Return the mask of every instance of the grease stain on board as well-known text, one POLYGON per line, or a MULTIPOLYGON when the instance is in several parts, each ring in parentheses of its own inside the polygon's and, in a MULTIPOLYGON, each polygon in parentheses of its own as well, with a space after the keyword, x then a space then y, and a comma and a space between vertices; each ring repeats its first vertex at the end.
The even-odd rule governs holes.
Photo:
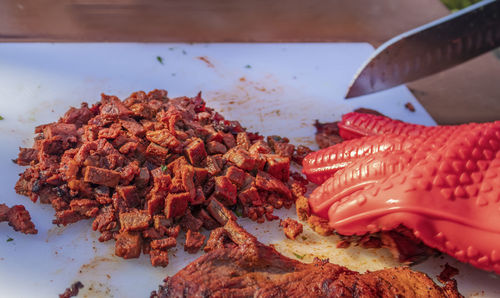
POLYGON ((326 237, 315 233, 306 223, 302 222, 305 231, 295 240, 291 240, 283 236, 282 240, 274 242, 273 245, 280 253, 292 259, 297 259, 302 262, 311 263, 316 258, 323 259, 327 259, 331 262, 346 267, 351 270, 362 272, 378 270, 390 267, 402 266, 392 256, 390 252, 384 248, 368 249, 353 245, 347 248, 336 248, 337 243, 341 241, 339 237, 334 235, 326 237), (301 258, 296 257, 301 255, 301 258))
POLYGON ((303 113, 315 108, 303 103, 308 101, 301 95, 300 91, 289 87, 285 88, 286 85, 271 74, 264 74, 256 78, 250 78, 247 76, 237 76, 232 79, 229 87, 222 90, 218 90, 208 91, 204 93, 207 104, 215 108, 218 112, 223 113, 227 120, 238 119, 240 123, 250 131, 257 131, 262 135, 271 135, 276 134, 281 128, 286 126, 291 135, 279 134, 292 140, 293 135, 297 129, 312 129, 312 121, 303 113), (296 119, 290 126, 290 119, 296 119))
POLYGON ((214 64, 211 62, 207 56, 199 56, 195 58, 199 59, 197 60, 203 61, 206 65, 207 67, 211 68, 215 68, 214 64))

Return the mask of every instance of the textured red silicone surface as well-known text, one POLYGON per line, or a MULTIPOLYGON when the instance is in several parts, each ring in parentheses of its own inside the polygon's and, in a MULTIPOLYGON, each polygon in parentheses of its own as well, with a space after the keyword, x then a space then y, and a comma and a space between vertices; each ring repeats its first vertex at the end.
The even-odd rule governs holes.
POLYGON ((337 171, 345 167, 357 159, 383 151, 390 150, 406 150, 420 141, 425 141, 434 135, 438 135, 444 130, 454 130, 460 127, 428 127, 406 123, 381 116, 353 112, 347 114, 342 117, 342 121, 338 123, 343 138, 348 140, 337 145, 314 152, 306 156, 303 162, 303 167, 302 171, 310 181, 319 185, 325 181, 337 171), (371 136, 363 138, 351 140, 362 136, 371 136))
POLYGON ((411 124, 396 120, 383 116, 379 116, 371 114, 351 112, 343 115, 342 120, 338 124, 340 136, 345 140, 351 139, 364 136, 387 134, 406 135, 418 136, 422 130, 434 129, 438 127, 428 127, 420 125, 411 124))
MULTIPOLYGON (((325 182, 312 193, 309 201, 313 213, 329 218, 331 226, 339 233, 346 235, 371 233, 383 230, 390 230, 402 224, 413 230, 416 236, 429 246, 449 254, 462 261, 483 269, 500 273, 500 122, 446 127, 427 128, 420 126, 415 126, 419 132, 416 136, 411 130, 412 125, 377 116, 363 115, 364 122, 348 122, 359 126, 368 125, 369 134, 382 133, 387 135, 366 137, 348 141, 326 149, 330 157, 322 166, 327 166, 333 158, 333 164, 345 163, 344 170, 337 166, 337 171, 325 182), (365 146, 379 148, 383 145, 386 150, 358 151, 365 146), (382 121, 383 125, 372 125, 373 118, 382 121), (403 142, 398 147, 396 142, 403 142)), ((308 176, 314 177, 316 173, 310 172, 308 176)))

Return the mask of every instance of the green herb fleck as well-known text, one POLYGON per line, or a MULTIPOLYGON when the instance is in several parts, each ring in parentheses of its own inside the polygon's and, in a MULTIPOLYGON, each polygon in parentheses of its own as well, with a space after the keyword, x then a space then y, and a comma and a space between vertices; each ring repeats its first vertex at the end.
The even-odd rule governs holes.
POLYGON ((176 48, 173 47, 170 47, 169 50, 172 51, 176 48))
POLYGON ((161 168, 162 172, 164 172, 164 174, 167 170, 167 166, 166 165, 162 165, 161 168))
POLYGON ((481 0, 441 0, 442 3, 449 9, 453 12, 453 11, 457 11, 462 9, 466 7, 475 3, 479 2, 481 0))
POLYGON ((305 236, 300 237, 303 239, 301 240, 305 240, 303 241, 307 240, 307 237, 305 236))
POLYGON ((253 67, 251 65, 247 65, 246 64, 245 68, 249 69, 253 67))
POLYGON ((13 238, 9 237, 6 241, 6 242, 10 242, 14 240, 13 238))
POLYGON ((161 56, 157 56, 156 58, 158 62, 162 64, 163 66, 164 62, 163 64, 163 58, 161 56))
POLYGON ((293 253, 297 258, 302 260, 305 256, 305 253, 304 255, 300 255, 296 253, 293 253))
POLYGON ((237 217, 242 217, 242 211, 238 208, 237 207, 234 211, 234 213, 235 213, 237 217))
POLYGON ((0 120, 4 120, 4 117, 2 116, 0 116, 0 120))
POLYGON ((184 50, 182 50, 182 54, 185 55, 188 53, 184 50))

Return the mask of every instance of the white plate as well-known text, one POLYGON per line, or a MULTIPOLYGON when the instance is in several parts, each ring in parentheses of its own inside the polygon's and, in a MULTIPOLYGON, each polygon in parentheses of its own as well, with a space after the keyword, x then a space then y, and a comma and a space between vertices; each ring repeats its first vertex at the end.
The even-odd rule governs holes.
MULTIPOLYGON (((0 297, 54 297, 75 281, 82 281, 85 286, 79 297, 147 297, 167 275, 173 274, 200 255, 186 255, 180 245, 174 249, 167 268, 152 268, 147 257, 131 260, 125 260, 113 256, 114 242, 98 243, 98 234, 90 230, 91 221, 83 221, 64 228, 51 225, 54 212, 50 206, 31 203, 27 198, 15 194, 13 188, 22 168, 10 162, 16 157, 19 146, 31 146, 34 126, 56 120, 71 106, 78 106, 83 101, 93 103, 99 100, 101 92, 117 95, 122 98, 137 90, 167 89, 171 97, 184 95, 193 96, 201 90, 208 104, 224 114, 227 119, 238 120, 251 131, 258 131, 264 135, 276 134, 288 137, 294 143, 314 147, 314 120, 331 121, 358 107, 373 108, 389 116, 410 122, 431 125, 435 123, 404 86, 345 102, 343 95, 355 71, 374 49, 367 44, 171 44, 0 44, 0 113, 5 119, 0 121, 0 136, 3 143, 0 150, 0 183, 4 193, 0 200, 10 205, 23 203, 30 212, 39 231, 38 235, 28 236, 14 232, 5 224, 0 224, 0 297), (417 110, 413 113, 404 108, 406 102, 412 103, 417 110), (163 65, 156 59, 162 57, 163 65), (7 243, 9 237, 15 239, 7 243)), ((307 240, 287 241, 279 229, 277 221, 260 225, 244 220, 243 225, 258 236, 264 243, 272 243, 284 254, 294 258, 294 254, 305 255, 304 261, 311 261, 313 256, 329 257, 331 261, 360 271, 378 269, 396 264, 385 250, 351 248, 347 249, 335 249, 335 237, 324 238, 313 234, 306 228, 307 240)), ((485 273, 447 258, 436 258, 416 267, 434 277, 446 261, 460 269, 459 288, 466 297, 476 293, 492 296, 500 295, 500 287, 496 275, 485 273)), ((294 210, 280 210, 278 215, 295 217, 294 210)))

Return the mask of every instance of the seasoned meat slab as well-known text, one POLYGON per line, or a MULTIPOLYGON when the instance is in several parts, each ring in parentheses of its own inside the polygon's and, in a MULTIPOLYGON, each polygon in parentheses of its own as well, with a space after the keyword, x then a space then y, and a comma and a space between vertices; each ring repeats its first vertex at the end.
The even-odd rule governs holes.
POLYGON ((224 227, 213 231, 209 241, 213 249, 171 277, 167 277, 157 291, 152 292, 151 297, 461 297, 456 288, 456 282, 448 281, 442 288, 436 284, 426 275, 404 267, 387 269, 361 274, 324 260, 317 259, 311 264, 302 263, 279 254, 274 248, 263 245, 230 219, 224 227))

